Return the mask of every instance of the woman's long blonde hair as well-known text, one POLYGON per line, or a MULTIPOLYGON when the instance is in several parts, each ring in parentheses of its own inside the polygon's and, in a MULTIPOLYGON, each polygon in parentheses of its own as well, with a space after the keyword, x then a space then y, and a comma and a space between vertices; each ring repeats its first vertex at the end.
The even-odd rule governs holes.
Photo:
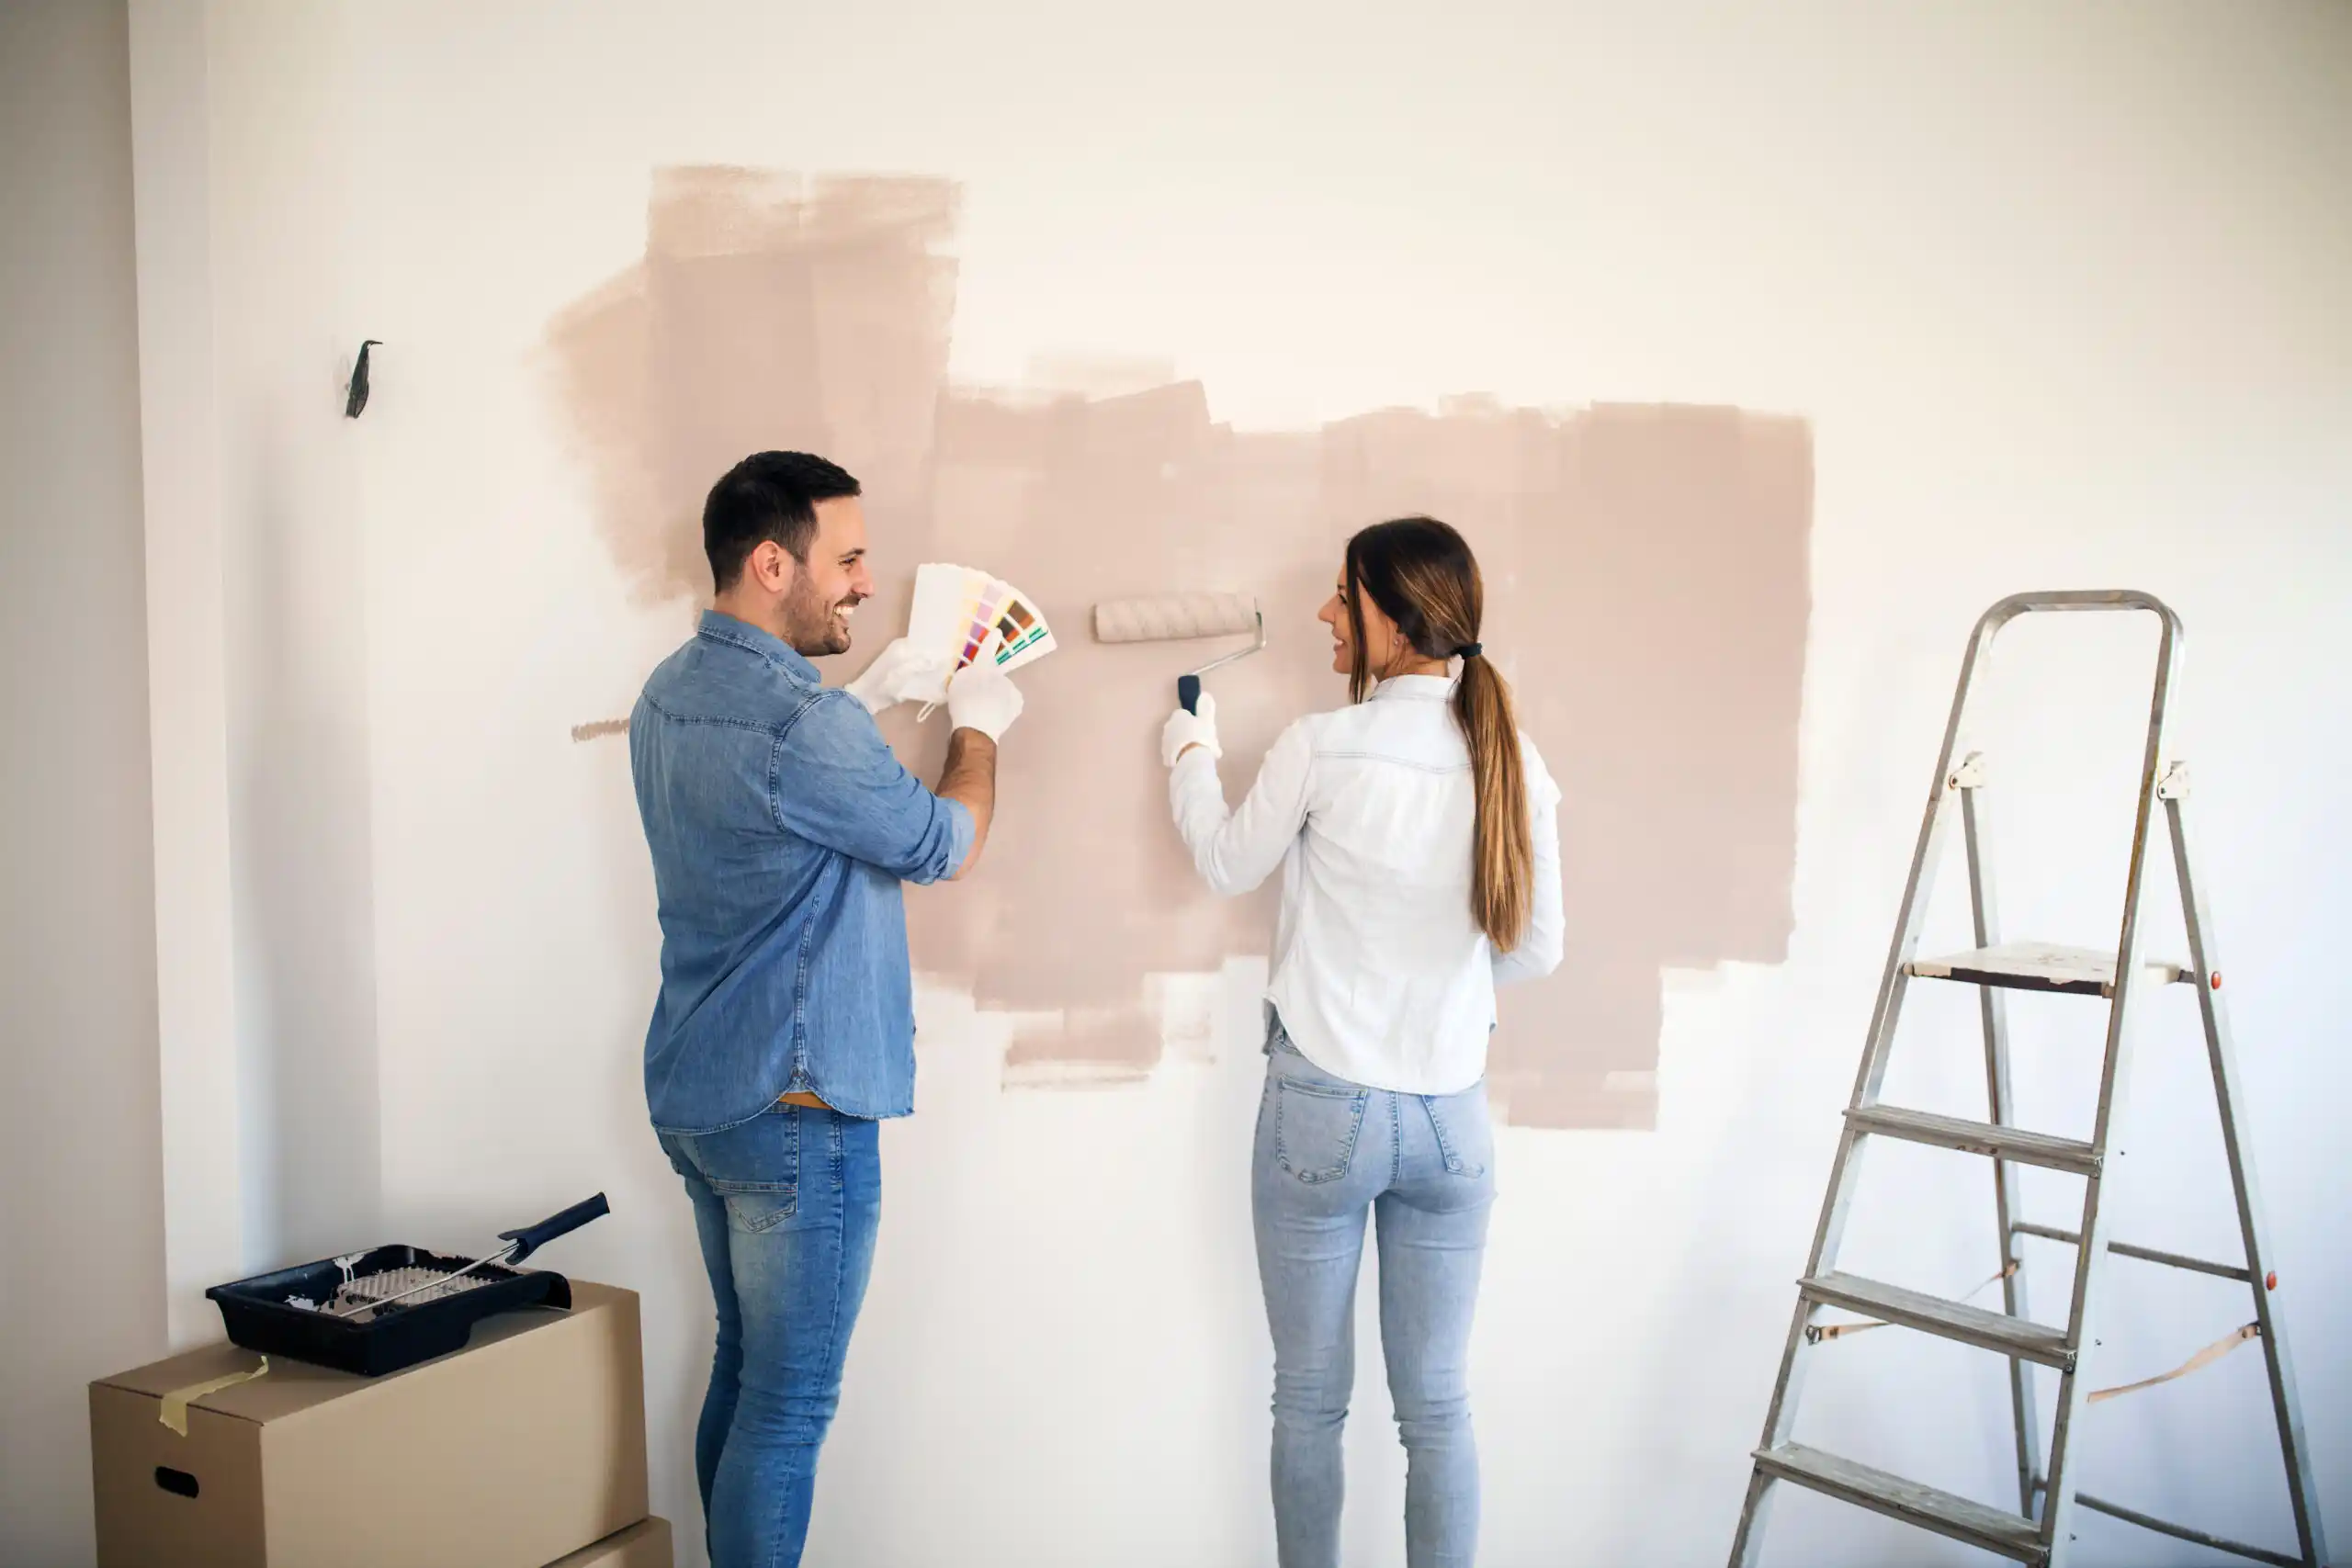
POLYGON ((1366 594, 1394 624, 1403 640, 1424 658, 1464 660, 1453 706, 1470 751, 1476 803, 1472 916, 1499 952, 1514 949, 1525 931, 1532 902, 1533 855, 1523 763, 1510 690, 1479 647, 1484 586, 1475 557, 1457 530, 1433 518, 1412 515, 1368 526, 1349 539, 1345 554, 1346 607, 1352 633, 1351 700, 1363 702, 1377 679, 1368 666, 1362 600, 1366 594))

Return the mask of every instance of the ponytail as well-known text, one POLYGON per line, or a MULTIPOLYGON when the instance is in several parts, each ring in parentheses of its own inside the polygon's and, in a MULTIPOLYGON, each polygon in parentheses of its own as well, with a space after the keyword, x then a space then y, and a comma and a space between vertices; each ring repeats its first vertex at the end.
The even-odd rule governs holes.
POLYGON ((1533 852, 1522 753, 1509 685, 1480 651, 1465 656, 1453 705, 1469 747, 1476 798, 1472 898, 1473 917, 1498 952, 1514 950, 1524 934, 1532 909, 1533 852))
POLYGON ((1428 659, 1461 658, 1462 671, 1452 706, 1470 752, 1476 806, 1471 914, 1498 952, 1513 951, 1526 931, 1532 902, 1533 852, 1523 757, 1509 684, 1486 659, 1477 639, 1483 614, 1483 581, 1475 558, 1458 531, 1430 517, 1413 516, 1374 525, 1349 539, 1344 558, 1345 596, 1352 630, 1351 698, 1363 702, 1376 682, 1368 663, 1360 590, 1375 602, 1415 651, 1428 659))

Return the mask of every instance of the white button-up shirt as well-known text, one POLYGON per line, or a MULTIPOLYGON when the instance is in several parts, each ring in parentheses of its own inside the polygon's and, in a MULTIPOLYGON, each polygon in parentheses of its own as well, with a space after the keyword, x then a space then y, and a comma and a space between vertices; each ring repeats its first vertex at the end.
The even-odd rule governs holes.
POLYGON ((1443 676, 1402 676, 1380 683, 1366 703, 1300 719, 1277 739, 1240 808, 1229 811, 1212 754, 1189 750, 1170 771, 1173 818, 1202 876, 1220 896, 1248 893, 1281 866, 1282 896, 1267 999, 1300 1052, 1323 1070, 1372 1088, 1429 1096, 1461 1092, 1483 1078, 1498 983, 1548 975, 1561 962, 1564 922, 1556 810, 1561 795, 1532 742, 1521 738, 1532 820, 1534 878, 1529 927, 1512 953, 1498 953, 1474 918, 1472 900, 1476 795, 1468 746, 1450 703, 1455 682, 1443 676))

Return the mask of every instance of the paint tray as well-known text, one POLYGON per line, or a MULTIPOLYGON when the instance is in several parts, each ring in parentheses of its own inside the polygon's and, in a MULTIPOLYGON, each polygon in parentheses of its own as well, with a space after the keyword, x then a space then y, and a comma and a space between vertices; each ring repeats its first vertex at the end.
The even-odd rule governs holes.
POLYGON ((552 1271, 485 1266, 469 1272, 465 1288, 425 1299, 383 1305, 354 1316, 337 1316, 311 1303, 332 1303, 347 1281, 410 1270, 440 1274, 466 1269, 476 1260, 396 1244, 287 1269, 210 1288, 205 1294, 220 1306, 229 1340, 240 1347, 373 1378, 465 1348, 475 1323, 495 1314, 534 1306, 570 1307, 572 1293, 567 1278, 552 1271))
POLYGON ((230 1339, 239 1347, 373 1377, 463 1348, 476 1322, 493 1314, 534 1305, 570 1307, 570 1282, 560 1274, 514 1268, 540 1247, 610 1212, 602 1192, 532 1225, 500 1233, 506 1246, 480 1258, 448 1258, 407 1246, 382 1247, 213 1287, 206 1294, 220 1305, 230 1339))

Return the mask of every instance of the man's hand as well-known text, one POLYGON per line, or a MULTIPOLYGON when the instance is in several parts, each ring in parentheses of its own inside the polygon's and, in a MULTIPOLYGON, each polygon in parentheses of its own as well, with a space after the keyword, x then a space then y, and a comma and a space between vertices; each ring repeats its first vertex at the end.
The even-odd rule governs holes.
POLYGON ((899 703, 919 699, 937 701, 950 674, 946 659, 919 649, 903 637, 890 642, 858 678, 844 688, 875 715, 899 703))
POLYGON ((1010 679, 989 665, 975 663, 957 671, 947 684, 947 700, 953 729, 978 731, 992 742, 1000 739, 1023 711, 1024 699, 1010 679))
POLYGON ((1186 751, 1196 748, 1205 750, 1213 759, 1222 757, 1215 720, 1216 712, 1214 697, 1204 692, 1197 699, 1197 712, 1188 712, 1180 707, 1172 713, 1163 728, 1161 748, 1164 764, 1172 768, 1186 751))

